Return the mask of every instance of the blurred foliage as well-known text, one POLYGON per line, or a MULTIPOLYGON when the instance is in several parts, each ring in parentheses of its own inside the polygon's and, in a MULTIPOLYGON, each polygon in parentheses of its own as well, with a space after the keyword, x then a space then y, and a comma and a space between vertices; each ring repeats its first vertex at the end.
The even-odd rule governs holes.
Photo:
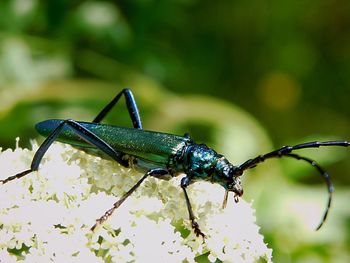
MULTIPOLYGON (((37 136, 33 126, 35 122, 50 118, 68 118, 91 120, 106 103, 123 87, 131 87, 135 92, 146 128, 181 134, 188 131, 196 140, 206 142, 238 163, 252 156, 282 145, 317 139, 349 139, 350 127, 350 2, 346 0, 296 1, 253 1, 163 0, 80 1, 75 0, 2 0, 0 6, 0 146, 6 147, 14 146, 14 138, 19 135, 23 146, 37 136), (260 124, 240 108, 245 109, 258 119, 260 124), (266 134, 273 138, 271 143, 266 134)), ((285 161, 272 161, 246 176, 246 198, 254 198, 260 226, 274 251, 275 262, 349 262, 350 255, 349 196, 349 152, 339 148, 307 151, 307 155, 318 159, 334 176, 336 183, 336 198, 326 228, 317 233, 311 232, 309 226, 303 227, 310 203, 318 202, 321 209, 314 214, 320 214, 325 197, 324 186, 314 176, 313 170, 297 162, 285 161), (300 216, 298 223, 292 221, 300 216)), ((130 125, 125 108, 121 105, 109 115, 108 122, 130 125)))

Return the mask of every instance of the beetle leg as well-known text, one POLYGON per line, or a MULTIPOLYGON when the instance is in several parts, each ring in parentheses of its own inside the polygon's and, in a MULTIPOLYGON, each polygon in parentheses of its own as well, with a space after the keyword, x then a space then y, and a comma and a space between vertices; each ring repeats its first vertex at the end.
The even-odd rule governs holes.
POLYGON ((106 221, 121 204, 135 191, 148 176, 158 176, 167 174, 169 172, 166 170, 161 168, 157 168, 149 171, 127 192, 115 203, 114 203, 112 208, 106 211, 104 215, 97 219, 95 224, 92 226, 91 231, 95 231, 93 230, 99 225, 106 221))
POLYGON ((201 235, 203 239, 206 237, 205 235, 200 229, 198 224, 195 220, 195 218, 191 205, 186 189, 190 182, 190 180, 188 176, 181 178, 181 188, 183 189, 185 197, 187 208, 188 208, 189 218, 191 222, 191 225, 197 237, 200 235, 201 235))
POLYGON ((92 122, 95 123, 100 123, 104 118, 116 104, 119 100, 122 94, 123 95, 124 95, 127 108, 133 124, 134 129, 135 128, 142 129, 142 125, 140 116, 138 108, 132 92, 130 89, 123 89, 122 91, 118 93, 114 99, 108 104, 102 110, 95 118, 92 122))
POLYGON ((17 174, 6 178, 7 179, 1 180, 0 179, 0 183, 4 184, 15 179, 18 179, 25 176, 26 175, 32 172, 33 170, 31 169, 27 169, 29 170, 26 170, 17 174))
POLYGON ((31 164, 31 168, 15 175, 0 181, 0 183, 4 184, 12 180, 20 178, 32 172, 37 170, 44 155, 49 148, 59 135, 66 124, 75 133, 81 138, 92 145, 96 147, 103 152, 108 155, 123 166, 128 167, 128 160, 124 160, 123 157, 124 153, 115 150, 108 144, 89 130, 85 128, 77 122, 73 120, 63 120, 44 141, 36 152, 34 156, 31 164))

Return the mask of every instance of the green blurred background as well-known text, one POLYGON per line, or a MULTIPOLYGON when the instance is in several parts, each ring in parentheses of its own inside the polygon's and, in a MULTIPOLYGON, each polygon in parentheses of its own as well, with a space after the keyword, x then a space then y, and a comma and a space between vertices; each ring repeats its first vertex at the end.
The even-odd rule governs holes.
MULTIPOLYGON (((237 163, 283 145, 319 139, 350 139, 350 2, 346 0, 296 1, 236 1, 176 0, 172 1, 138 0, 115 1, 31 0, 1 0, 0 5, 0 144, 3 148, 14 147, 16 137, 21 136, 21 146, 28 146, 30 138, 38 138, 33 126, 38 121, 51 118, 69 118, 91 121, 101 108, 124 87, 132 88, 137 99, 145 128, 181 134, 188 131, 196 141, 205 142, 237 163)), ((350 211, 349 202, 350 166, 348 150, 334 148, 306 152, 307 156, 315 158, 332 173, 336 187, 336 196, 329 220, 322 231, 313 232, 325 204, 326 194, 324 184, 312 168, 295 161, 272 161, 249 173, 245 178, 246 200, 253 199, 261 231, 274 251, 274 262, 350 262, 350 211), (316 221, 304 226, 315 202, 319 208, 313 215, 316 221)), ((124 105, 119 105, 105 121, 131 126, 124 105)))

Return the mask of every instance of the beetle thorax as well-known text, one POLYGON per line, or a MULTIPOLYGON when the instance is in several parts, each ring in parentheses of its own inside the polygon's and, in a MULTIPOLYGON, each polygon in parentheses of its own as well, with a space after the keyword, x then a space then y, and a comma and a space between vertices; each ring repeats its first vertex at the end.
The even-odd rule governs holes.
POLYGON ((222 185, 226 190, 235 192, 238 195, 242 195, 243 191, 241 184, 240 179, 235 173, 236 167, 229 162, 223 155, 219 154, 210 148, 203 144, 194 144, 189 146, 188 145, 184 158, 184 171, 190 178, 192 182, 201 180, 208 181, 222 185))
POLYGON ((198 180, 211 180, 211 175, 215 172, 215 168, 218 158, 220 158, 216 152, 203 144, 192 144, 186 148, 186 153, 184 157, 184 171, 193 181, 198 180))

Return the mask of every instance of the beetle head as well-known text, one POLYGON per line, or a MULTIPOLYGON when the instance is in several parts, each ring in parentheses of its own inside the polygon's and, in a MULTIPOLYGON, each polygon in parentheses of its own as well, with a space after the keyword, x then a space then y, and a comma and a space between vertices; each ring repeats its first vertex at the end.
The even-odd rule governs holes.
POLYGON ((240 177, 241 173, 237 173, 237 167, 233 165, 224 157, 223 157, 218 160, 216 167, 216 171, 219 177, 220 184, 224 187, 226 191, 233 192, 235 193, 235 200, 237 203, 237 197, 239 197, 243 195, 243 189, 240 177))

